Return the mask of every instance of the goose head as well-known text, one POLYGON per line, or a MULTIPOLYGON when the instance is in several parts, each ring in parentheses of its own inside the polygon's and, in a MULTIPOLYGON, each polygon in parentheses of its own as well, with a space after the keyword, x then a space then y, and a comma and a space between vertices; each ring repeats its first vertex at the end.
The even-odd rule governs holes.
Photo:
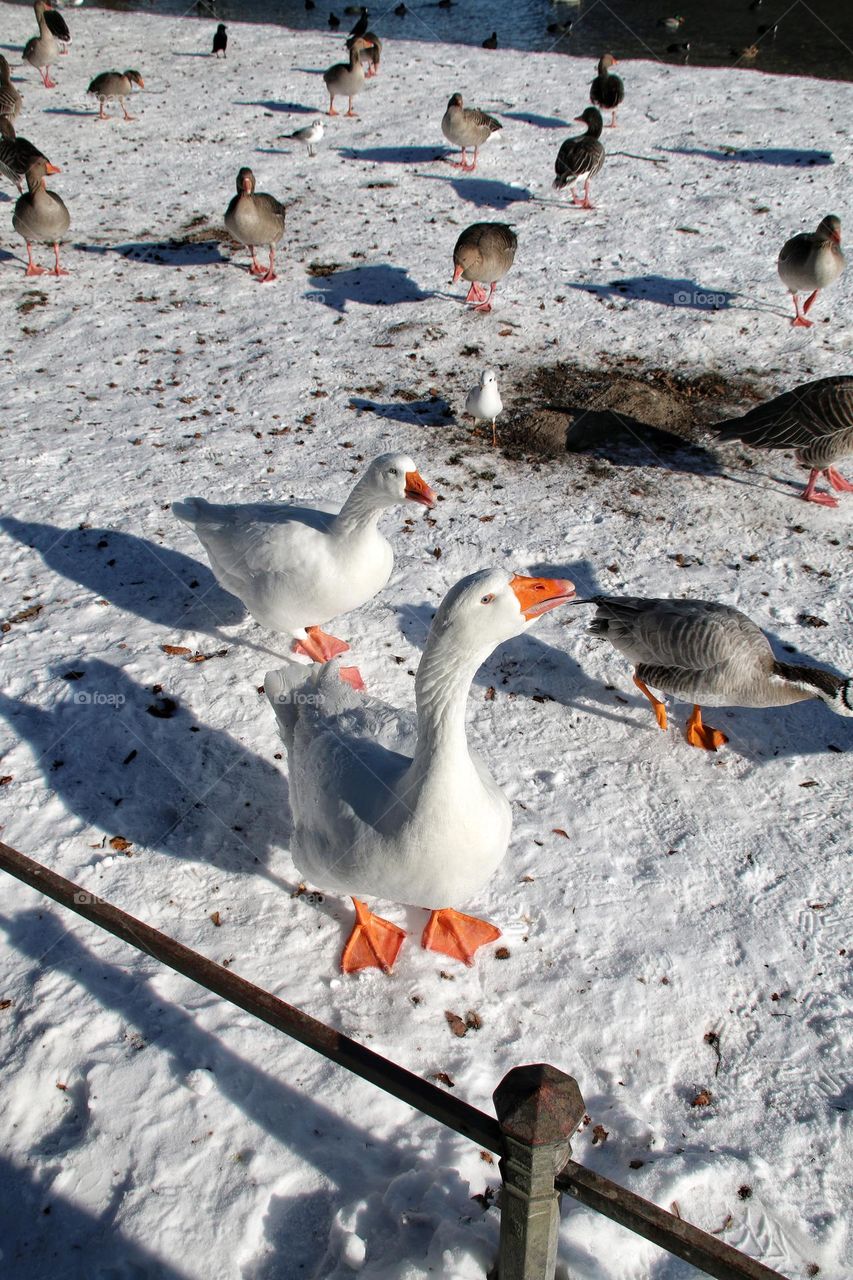
POLYGON ((132 84, 136 84, 140 89, 144 89, 144 81, 138 70, 128 69, 124 71, 124 75, 132 84))
POLYGON ((30 192, 35 191, 39 186, 43 186, 48 175, 60 173, 61 169, 47 161, 43 156, 32 163, 26 173, 27 186, 30 192))
POLYGON ((238 195, 253 195, 255 188, 255 178, 253 172, 248 167, 243 167, 238 171, 236 182, 236 187, 238 195))
POLYGON ((817 233, 825 236, 839 245, 841 240, 841 223, 840 218, 835 215, 828 215, 822 219, 817 229, 817 233))
POLYGON ((430 640, 445 640, 460 650, 479 656, 481 661, 498 645, 526 631, 540 616, 575 596, 575 586, 567 580, 523 576, 496 569, 483 569, 462 579, 454 585, 444 598, 432 624, 430 640))
POLYGON ((398 505, 407 501, 415 502, 430 508, 435 507, 436 495, 419 474, 412 458, 404 454, 391 453, 380 455, 371 462, 359 487, 368 493, 377 507, 398 505))
POLYGON ((462 95, 459 93, 454 93, 449 100, 447 106, 447 110, 457 107, 461 109, 464 105, 462 95))
POLYGON ((610 67, 618 65, 617 59, 610 53, 606 53, 601 58, 598 65, 599 74, 603 74, 609 71, 610 67))
POLYGON ((580 116, 575 118, 576 122, 585 124, 587 127, 587 132, 591 137, 596 138, 600 136, 603 128, 603 118, 597 108, 589 106, 582 112, 580 116))

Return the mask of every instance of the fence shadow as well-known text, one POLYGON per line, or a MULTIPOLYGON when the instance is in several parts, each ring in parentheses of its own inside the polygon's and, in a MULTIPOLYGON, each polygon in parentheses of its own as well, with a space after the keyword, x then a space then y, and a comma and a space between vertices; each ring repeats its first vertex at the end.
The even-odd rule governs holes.
POLYGON ((442 149, 438 146, 410 146, 354 148, 345 146, 338 148, 340 154, 347 159, 394 164, 416 164, 442 160, 451 153, 449 149, 442 149))
POLYGON ((786 167, 807 167, 823 166, 835 164, 831 153, 807 149, 773 148, 746 149, 733 151, 695 148, 670 148, 660 147, 656 149, 673 154, 700 157, 726 163, 742 163, 763 164, 786 167))
MULTIPOLYGON (((55 671, 54 702, 45 708, 0 693, 0 713, 14 734, 28 744, 45 784, 88 829, 80 834, 91 842, 102 831, 105 857, 111 853, 106 841, 118 835, 132 844, 128 857, 145 848, 195 862, 201 861, 236 872, 262 873, 276 853, 290 844, 290 819, 287 779, 272 762, 259 757, 226 732, 207 726, 167 688, 160 694, 137 683, 120 668, 98 659, 76 661, 55 671), (80 678, 62 680, 70 669, 80 678)), ((270 757, 278 748, 270 711, 270 757)))
MULTIPOLYGON (((11 538, 37 552, 50 570, 128 612, 163 627, 200 631, 225 640, 218 628, 241 622, 248 614, 240 601, 220 587, 209 568, 201 561, 131 534, 109 528, 65 529, 55 525, 0 517, 0 528, 11 538)), ((178 524, 175 520, 175 532, 178 537, 178 524)))

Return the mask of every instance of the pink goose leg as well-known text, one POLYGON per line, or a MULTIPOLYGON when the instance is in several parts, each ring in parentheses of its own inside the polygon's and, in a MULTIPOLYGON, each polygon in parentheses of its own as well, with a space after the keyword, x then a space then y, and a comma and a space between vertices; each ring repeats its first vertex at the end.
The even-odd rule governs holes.
POLYGON ((815 468, 810 471, 809 479, 805 488, 800 496, 802 500, 816 503, 824 506, 835 507, 839 506, 837 500, 828 493, 816 492, 815 488, 818 477, 821 473, 820 469, 815 468))
MULTIPOLYGON (((800 303, 798 294, 794 293, 792 296, 795 308, 795 317, 791 322, 792 327, 812 327, 813 323, 805 317, 804 311, 801 312, 800 303)), ((809 304, 814 300, 814 293, 809 300, 809 304)))
POLYGON ((853 485, 848 481, 833 467, 829 467, 825 469, 825 473, 829 482, 836 491, 843 492, 853 492, 853 485))
POLYGON ((69 271, 61 266, 60 261, 60 254, 58 241, 54 243, 55 259, 55 267, 52 273, 56 276, 68 275, 69 271))

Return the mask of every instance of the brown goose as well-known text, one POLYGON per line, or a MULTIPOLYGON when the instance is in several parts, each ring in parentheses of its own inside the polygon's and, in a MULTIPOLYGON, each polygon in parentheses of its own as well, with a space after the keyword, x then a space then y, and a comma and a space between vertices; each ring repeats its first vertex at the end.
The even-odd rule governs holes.
POLYGON ((0 54, 0 117, 6 117, 11 120, 17 118, 21 108, 23 99, 21 94, 11 81, 10 70, 8 62, 4 56, 0 54))
POLYGON ((834 376, 803 384, 753 409, 742 417, 714 428, 723 440, 737 439, 755 447, 769 449, 794 448, 799 462, 811 469, 807 484, 800 498, 833 508, 838 502, 831 494, 814 491, 818 478, 822 471, 831 486, 838 492, 853 492, 853 486, 832 465, 853 454, 853 376, 834 376))
POLYGON ((53 244, 55 255, 55 268, 49 273, 59 276, 69 274, 60 264, 59 246, 70 226, 70 216, 66 207, 58 195, 46 189, 46 176, 61 171, 42 157, 34 162, 28 170, 26 176, 28 191, 17 199, 13 214, 13 227, 25 240, 28 256, 27 276, 42 275, 48 270, 35 264, 32 255, 32 242, 53 244))
POLYGON ((556 176, 553 185, 558 191, 569 185, 573 204, 586 209, 594 208, 590 201, 589 194, 590 181, 602 168, 605 158, 604 148, 599 140, 603 125, 601 114, 595 107, 587 107, 576 121, 587 125, 587 132, 582 137, 566 139, 560 148, 555 164, 556 176), (585 179, 583 200, 579 199, 574 190, 574 184, 582 175, 585 179))
POLYGON ((238 173, 236 182, 237 192, 229 204, 224 217, 225 227, 236 240, 250 248, 252 261, 249 273, 258 276, 260 284, 277 280, 274 270, 275 246, 281 241, 285 228, 286 209, 278 200, 266 193, 255 193, 255 179, 251 169, 243 167, 238 173), (270 265, 266 269, 256 260, 256 246, 265 246, 269 249, 270 265))
MULTIPOLYGON (((370 47, 365 50, 367 67, 366 78, 372 78, 378 74, 381 58, 382 42, 374 32, 367 30, 362 38, 370 42, 370 47)), ((357 36, 350 35, 346 43, 349 51, 357 36)))
POLYGON ((363 37, 358 37, 351 43, 349 62, 336 64, 329 68, 323 76, 330 98, 330 106, 327 114, 331 116, 340 114, 334 109, 334 100, 336 96, 346 96, 348 100, 347 116, 355 116, 352 103, 354 97, 364 86, 365 74, 361 61, 361 52, 372 47, 372 42, 363 37))
POLYGON ((749 618, 735 608, 720 603, 688 599, 654 599, 597 596, 586 602, 599 606, 589 632, 606 638, 634 664, 634 682, 651 704, 660 729, 667 729, 665 704, 650 691, 649 685, 694 704, 685 735, 692 746, 714 751, 728 740, 725 734, 703 723, 700 704, 759 708, 786 705, 810 699, 821 699, 837 714, 853 716, 853 678, 844 679, 820 668, 777 661, 765 635, 749 618))
POLYGON ((610 67, 618 64, 616 58, 608 52, 600 60, 598 66, 598 74, 591 84, 590 89, 590 101, 592 105, 602 110, 608 110, 612 112, 610 127, 616 127, 616 120, 617 110, 624 98, 624 84, 620 77, 610 73, 610 67))
POLYGON ((779 276, 792 294, 796 316, 790 323, 795 327, 811 327, 813 322, 805 318, 819 291, 835 281, 844 270, 845 260, 841 248, 841 222, 836 215, 828 215, 822 219, 815 232, 795 235, 785 243, 779 255, 777 267, 779 276), (802 292, 810 293, 800 310, 798 294, 802 292))
POLYGON ((455 93, 450 99, 441 122, 442 133, 452 143, 461 148, 461 161, 450 162, 468 173, 476 170, 479 147, 484 144, 493 133, 501 130, 502 126, 499 121, 477 108, 465 108, 461 94, 455 93), (473 162, 469 165, 466 160, 466 152, 471 146, 474 150, 473 162))
POLYGON ((35 0, 34 9, 39 28, 39 35, 30 39, 25 46, 22 55, 23 60, 39 70, 45 87, 50 88, 57 86, 50 76, 49 66, 59 54, 60 50, 59 44, 47 25, 46 12, 52 7, 49 0, 35 0))
POLYGON ((25 138, 17 136, 13 125, 9 117, 0 116, 0 172, 18 187, 19 192, 23 192, 23 180, 30 167, 38 160, 46 160, 43 154, 25 138))
POLYGON ((502 223, 483 222, 470 225, 459 237, 453 250, 454 272, 451 283, 456 283, 460 277, 471 282, 465 301, 474 303, 473 309, 485 313, 491 312, 491 300, 497 285, 513 264, 517 245, 517 237, 510 227, 502 223), (490 284, 490 290, 487 297, 482 284, 490 284))
POLYGON ((138 70, 129 69, 122 73, 111 71, 101 73, 92 80, 86 92, 99 98, 99 110, 98 121, 107 119, 104 109, 105 101, 118 98, 125 120, 130 121, 136 118, 128 114, 124 99, 131 95, 133 83, 138 85, 140 89, 144 88, 144 82, 138 70))

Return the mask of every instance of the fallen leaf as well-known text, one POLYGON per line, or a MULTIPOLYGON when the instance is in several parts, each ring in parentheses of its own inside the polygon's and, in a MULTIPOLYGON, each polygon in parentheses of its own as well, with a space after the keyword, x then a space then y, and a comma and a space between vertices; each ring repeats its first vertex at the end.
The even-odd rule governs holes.
POLYGON ((593 1129, 592 1145, 596 1145, 603 1144, 609 1135, 609 1132, 600 1124, 596 1124, 593 1129))
POLYGON ((508 948, 504 946, 497 948, 494 954, 496 959, 503 960, 509 959, 511 954, 508 948))
POLYGON ((147 713, 157 718, 171 718, 177 710, 177 703, 172 699, 168 697, 164 697, 156 703, 146 707, 147 713))
POLYGON ((552 833, 560 836, 567 839, 569 838, 567 833, 564 829, 558 828, 553 828, 552 833))
POLYGON ((215 926, 220 927, 222 923, 220 913, 219 911, 215 911, 210 914, 209 918, 215 926))
POLYGON ((447 1073, 442 1071, 435 1073, 431 1076, 432 1079, 444 1085, 449 1088, 455 1088, 455 1083, 447 1073))
POLYGON ((0 1011, 4 1011, 12 1006, 13 1001, 10 999, 4 999, 0 1001, 0 1011))
POLYGON ((480 1149, 480 1160, 490 1165, 494 1165, 494 1158, 492 1154, 486 1150, 480 1149))
POLYGON ((6 785, 10 783, 13 779, 13 775, 4 775, 0 777, 0 786, 6 785))
POLYGON ((485 696, 485 700, 489 701, 493 701, 496 695, 496 691, 494 686, 490 686, 486 688, 485 696))
POLYGON ((709 1105, 712 1100, 712 1095, 707 1089, 703 1089, 691 1100, 691 1106, 696 1107, 703 1107, 709 1105))
POLYGON ((162 644, 160 647, 163 652, 171 656, 184 656, 189 655, 193 652, 189 647, 166 644, 162 644))
POLYGON ((116 835, 109 840, 109 846, 114 850, 120 852, 125 852, 132 847, 132 843, 123 837, 118 835, 116 835))
POLYGON ((460 1016, 451 1011, 447 1010, 444 1016, 451 1030, 454 1035, 461 1038, 465 1036, 468 1030, 466 1023, 460 1016))
POLYGON ((465 1016, 465 1024, 467 1029, 478 1030, 482 1028, 482 1020, 479 1014, 473 1010, 468 1010, 465 1016))

